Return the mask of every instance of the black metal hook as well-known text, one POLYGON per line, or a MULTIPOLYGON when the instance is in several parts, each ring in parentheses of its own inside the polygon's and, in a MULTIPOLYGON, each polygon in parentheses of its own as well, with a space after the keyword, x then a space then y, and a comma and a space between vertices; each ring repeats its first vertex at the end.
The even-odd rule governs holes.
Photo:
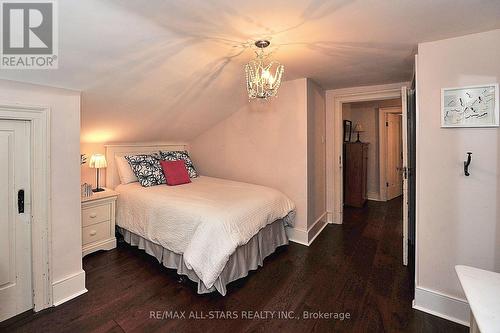
POLYGON ((467 152, 468 155, 467 160, 468 161, 464 161, 464 172, 465 176, 470 176, 469 170, 469 166, 471 162, 471 156, 472 152, 467 152))

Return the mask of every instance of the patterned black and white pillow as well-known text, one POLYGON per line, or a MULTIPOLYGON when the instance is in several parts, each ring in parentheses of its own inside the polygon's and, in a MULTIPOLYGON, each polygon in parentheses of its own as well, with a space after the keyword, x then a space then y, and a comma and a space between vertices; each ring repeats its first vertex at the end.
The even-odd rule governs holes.
POLYGON ((153 186, 167 183, 166 182, 159 160, 151 155, 137 155, 125 156, 125 158, 129 163, 140 184, 145 187, 153 186))
POLYGON ((191 159, 190 158, 188 152, 184 150, 185 151, 160 151, 160 158, 167 161, 184 160, 186 167, 187 170, 190 178, 194 178, 198 177, 198 174, 191 159))

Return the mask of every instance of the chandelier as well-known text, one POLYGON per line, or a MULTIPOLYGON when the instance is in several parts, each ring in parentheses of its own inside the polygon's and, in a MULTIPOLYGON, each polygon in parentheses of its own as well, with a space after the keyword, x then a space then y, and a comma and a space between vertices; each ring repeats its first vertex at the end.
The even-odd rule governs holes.
POLYGON ((270 42, 266 40, 259 40, 255 42, 255 46, 260 49, 256 53, 256 58, 245 65, 246 81, 248 95, 249 99, 256 99, 254 98, 266 99, 276 96, 281 83, 284 70, 284 66, 274 61, 268 59, 269 55, 265 55, 264 49, 270 45, 270 42))

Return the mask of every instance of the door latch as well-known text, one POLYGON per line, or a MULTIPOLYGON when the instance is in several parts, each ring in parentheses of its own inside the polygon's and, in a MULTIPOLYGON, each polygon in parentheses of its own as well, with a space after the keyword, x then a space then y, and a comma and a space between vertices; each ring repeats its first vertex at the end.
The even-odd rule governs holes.
POLYGON ((25 197, 25 191, 22 189, 18 191, 18 212, 19 214, 24 213, 25 209, 25 200, 24 195, 25 197))

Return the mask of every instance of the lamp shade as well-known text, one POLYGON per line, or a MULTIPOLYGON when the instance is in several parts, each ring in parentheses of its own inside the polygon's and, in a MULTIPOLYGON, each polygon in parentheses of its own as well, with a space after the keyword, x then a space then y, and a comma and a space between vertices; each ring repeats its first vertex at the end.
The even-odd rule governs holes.
POLYGON ((364 132, 364 129, 362 125, 358 123, 357 123, 354 128, 353 131, 356 132, 364 132))
POLYGON ((104 155, 100 154, 93 154, 89 162, 89 167, 92 168, 97 168, 97 169, 101 168, 105 168, 107 167, 107 163, 104 155))

